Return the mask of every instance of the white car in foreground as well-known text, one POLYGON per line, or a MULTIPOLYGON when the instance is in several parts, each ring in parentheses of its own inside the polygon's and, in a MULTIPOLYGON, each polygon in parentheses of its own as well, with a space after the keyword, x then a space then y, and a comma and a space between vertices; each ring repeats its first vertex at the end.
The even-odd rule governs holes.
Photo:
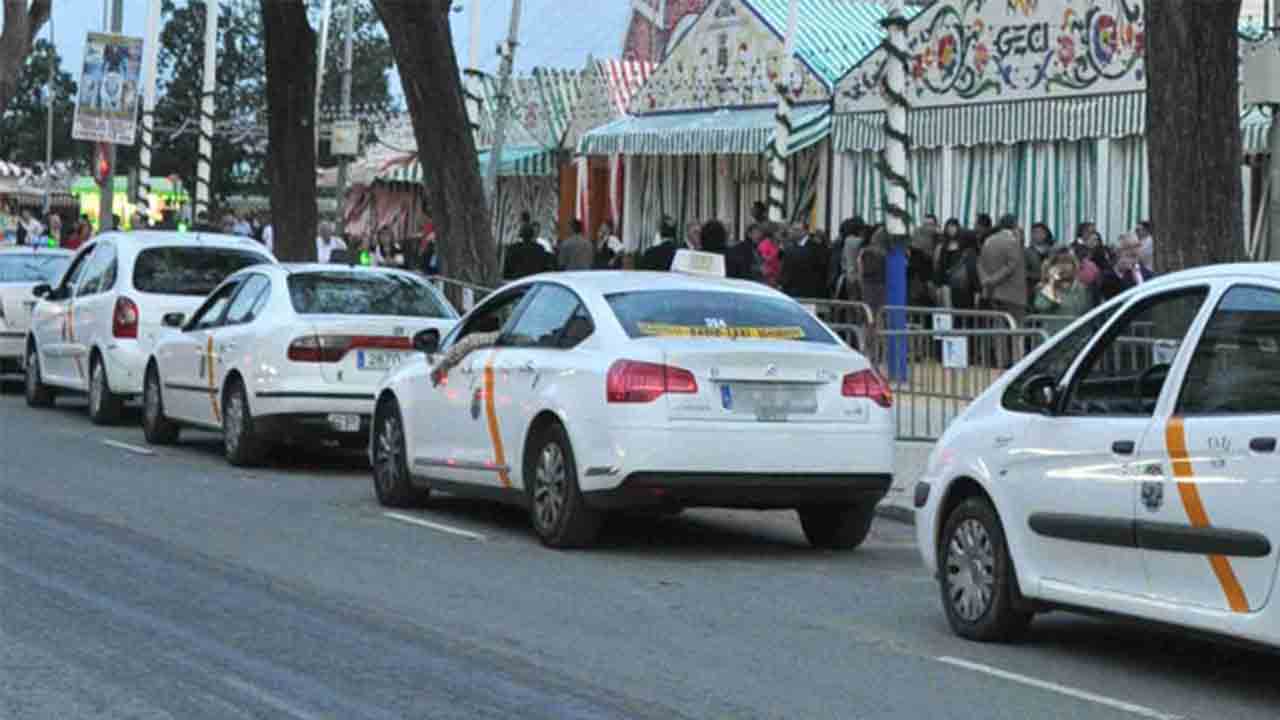
POLYGON ((918 543, 927 568, 938 576, 945 613, 955 633, 976 640, 1003 640, 1024 630, 1035 612, 1058 608, 1085 608, 1280 646, 1280 608, 1274 604, 1280 517, 1276 512, 1277 440, 1280 435, 1280 264, 1212 266, 1147 282, 1079 320, 1011 370, 967 409, 940 440, 915 491, 918 543))
POLYGON ((226 276, 246 266, 276 262, 262 246, 249 239, 199 233, 142 231, 101 234, 81 248, 57 285, 35 288, 39 298, 26 339, 26 401, 32 407, 51 407, 58 391, 89 392, 89 415, 97 425, 118 421, 123 403, 142 394, 143 372, 167 313, 191 313, 226 276))
POLYGON ((66 270, 73 255, 72 251, 38 246, 0 246, 0 375, 20 373, 25 359, 25 341, 33 309, 38 302, 32 291, 37 287, 54 285, 66 270))
POLYGON ((237 466, 258 463, 274 444, 363 446, 367 440, 376 386, 388 371, 413 355, 413 337, 427 329, 447 333, 456 323, 456 314, 442 294, 417 276, 397 270, 327 265, 263 265, 238 272, 225 280, 189 318, 177 312, 163 319, 168 327, 146 365, 143 422, 147 442, 161 444, 175 443, 183 426, 222 432, 226 458, 237 466))
POLYGON ((889 389, 863 356, 851 350, 796 301, 754 283, 645 272, 584 272, 540 275, 508 285, 484 299, 437 347, 423 342, 430 358, 406 364, 390 375, 379 390, 370 450, 376 495, 384 505, 403 506, 423 501, 432 489, 499 499, 528 507, 536 533, 550 547, 589 545, 607 511, 626 508, 677 509, 692 506, 798 510, 807 538, 817 547, 854 548, 866 537, 876 505, 890 487, 894 460, 894 427, 889 389))

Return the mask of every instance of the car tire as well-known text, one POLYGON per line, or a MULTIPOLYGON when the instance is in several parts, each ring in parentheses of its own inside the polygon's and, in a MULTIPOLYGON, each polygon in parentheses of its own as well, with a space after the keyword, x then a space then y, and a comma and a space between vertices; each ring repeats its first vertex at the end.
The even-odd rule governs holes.
POLYGON ((1016 608, 1015 600, 1020 594, 1002 526, 993 506, 986 498, 972 497, 957 506, 946 519, 938 551, 940 586, 943 605, 950 626, 957 635, 978 642, 997 642, 1018 639, 1027 629, 1034 614, 1016 608))
POLYGON ((251 467, 260 464, 263 458, 263 445, 260 438, 255 435, 253 420, 246 393, 241 381, 233 379, 224 395, 224 402, 222 410, 224 455, 230 464, 240 467, 251 467))
POLYGON ((122 413, 123 399, 110 391, 110 385, 105 364, 100 356, 95 355, 91 361, 89 395, 89 413, 91 421, 95 424, 103 426, 112 425, 118 422, 122 413))
POLYGON ((161 384, 156 367, 153 365, 148 368, 144 384, 143 403, 143 426, 145 439, 149 444, 160 445, 171 445, 177 442, 180 434, 180 427, 165 415, 161 384))
POLYGON ((524 482, 533 527, 543 544, 551 548, 562 549, 586 547, 594 542, 603 524, 604 513, 587 506, 578 483, 576 463, 567 434, 559 423, 552 423, 531 437, 530 450, 526 455, 524 482))
POLYGON ((54 405, 56 395, 54 390, 43 382, 41 367, 38 352, 33 348, 29 353, 26 364, 25 391, 25 398, 28 406, 34 408, 46 408, 54 405))
POLYGON ((394 508, 410 508, 424 506, 430 497, 430 489, 415 486, 412 482, 408 463, 403 416, 397 401, 393 399, 386 399, 379 403, 374 419, 371 456, 374 489, 378 502, 384 506, 394 508))
POLYGON ((861 545, 868 535, 874 516, 874 503, 865 505, 801 508, 797 511, 805 535, 811 546, 818 549, 851 550, 861 545))

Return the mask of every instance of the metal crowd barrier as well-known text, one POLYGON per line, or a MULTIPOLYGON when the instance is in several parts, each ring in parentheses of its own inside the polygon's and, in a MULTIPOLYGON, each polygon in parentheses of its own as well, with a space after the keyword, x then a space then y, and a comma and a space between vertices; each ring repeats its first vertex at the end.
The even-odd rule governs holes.
POLYGON ((472 309, 477 303, 494 290, 486 286, 441 276, 425 276, 429 282, 444 293, 459 313, 465 313, 472 309))
POLYGON ((815 315, 842 338, 849 347, 865 353, 874 345, 875 315, 871 307, 862 302, 806 298, 796 298, 798 302, 810 309, 815 315))
POLYGON ((873 361, 889 381, 895 396, 894 402, 898 440, 932 441, 937 439, 970 402, 992 385, 1007 369, 1048 338, 1043 330, 1008 328, 961 330, 923 329, 879 330, 880 341, 873 361))

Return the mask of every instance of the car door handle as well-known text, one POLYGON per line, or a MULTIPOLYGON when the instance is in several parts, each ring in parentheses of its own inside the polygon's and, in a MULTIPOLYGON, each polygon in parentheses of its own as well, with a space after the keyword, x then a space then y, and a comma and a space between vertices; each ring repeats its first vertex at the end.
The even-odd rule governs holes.
POLYGON ((220 346, 220 350, 224 352, 233 351, 236 347, 236 343, 233 342, 229 343, 225 343, 220 346))
POLYGON ((1118 455, 1132 455, 1136 448, 1136 443, 1133 441, 1117 441, 1112 444, 1112 452, 1118 455))
POLYGON ((524 373, 536 373, 536 368, 535 364, 531 361, 526 361, 523 365, 519 366, 519 370, 524 373))
POLYGON ((1260 453, 1275 453, 1277 446, 1277 439, 1274 437, 1259 437, 1251 440, 1250 444, 1250 448, 1253 452, 1260 453))

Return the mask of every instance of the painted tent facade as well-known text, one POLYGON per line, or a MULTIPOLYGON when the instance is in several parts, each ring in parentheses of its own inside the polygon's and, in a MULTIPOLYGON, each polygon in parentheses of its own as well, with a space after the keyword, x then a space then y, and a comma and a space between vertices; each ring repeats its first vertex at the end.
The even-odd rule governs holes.
MULTIPOLYGON (((726 222, 733 237, 741 237, 748 225, 752 203, 766 200, 768 170, 765 152, 774 138, 775 88, 783 65, 788 0, 714 0, 706 6, 631 102, 630 114, 584 134, 578 151, 594 156, 622 155, 625 159, 622 237, 630 249, 642 250, 652 242, 662 216, 671 216, 680 226, 713 218, 726 222)), ((790 141, 787 148, 787 214, 820 226, 825 225, 832 94, 837 80, 878 45, 884 35, 879 23, 887 11, 878 3, 841 0, 800 0, 793 72, 784 81, 795 104, 790 141)))

